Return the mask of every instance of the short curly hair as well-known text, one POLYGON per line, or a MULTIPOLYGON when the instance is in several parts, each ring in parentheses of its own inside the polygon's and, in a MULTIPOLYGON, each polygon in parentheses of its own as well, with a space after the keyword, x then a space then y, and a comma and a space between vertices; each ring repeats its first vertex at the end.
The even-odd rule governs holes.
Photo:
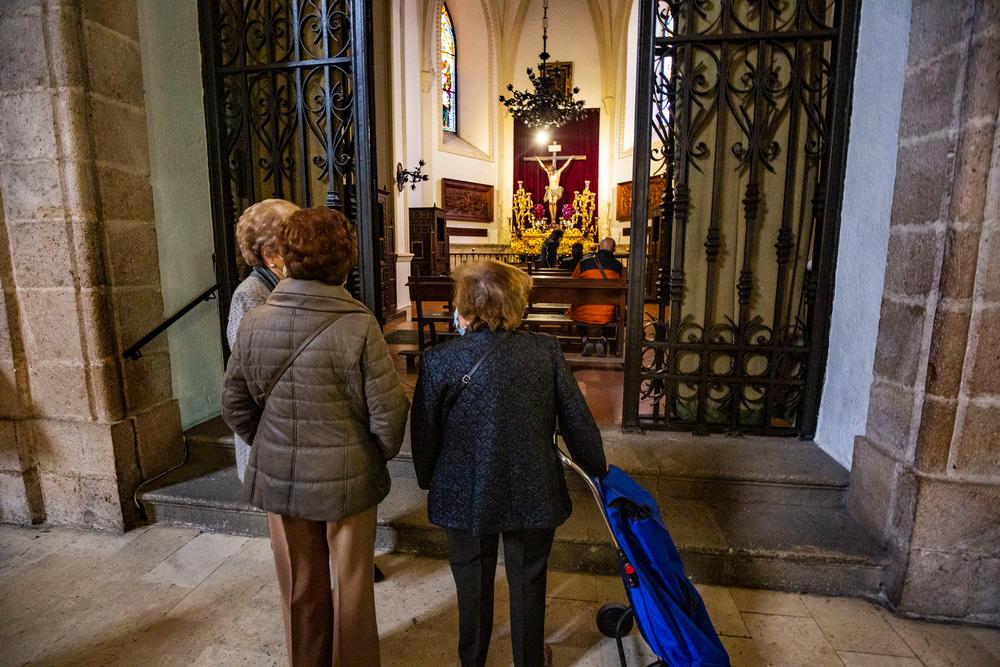
POLYGON ((323 207, 299 209, 284 219, 278 227, 276 242, 277 251, 285 262, 287 275, 292 278, 304 280, 315 280, 333 285, 343 285, 356 260, 357 244, 354 227, 343 213, 323 207))
POLYGON ((525 272, 513 266, 494 260, 485 260, 459 265, 452 273, 454 284, 453 302, 460 315, 469 322, 468 328, 474 331, 482 329, 499 330, 515 330, 521 326, 532 286, 532 278, 525 272))
POLYGON ((241 256, 249 267, 263 266, 265 262, 262 252, 265 247, 274 247, 277 228, 280 222, 286 217, 300 208, 293 203, 282 199, 265 199, 248 207, 241 215, 236 226, 236 240, 241 256))

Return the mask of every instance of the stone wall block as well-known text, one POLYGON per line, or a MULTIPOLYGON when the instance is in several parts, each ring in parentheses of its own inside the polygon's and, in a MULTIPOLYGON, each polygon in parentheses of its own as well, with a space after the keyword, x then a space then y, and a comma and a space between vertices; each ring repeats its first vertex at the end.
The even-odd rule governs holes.
POLYGON ((0 90, 9 91, 17 91, 38 88, 48 84, 48 70, 44 41, 40 39, 42 32, 42 19, 40 14, 30 13, 3 15, 0 19, 0 44, 5 44, 4 57, 0 59, 0 90))
POLYGON ((964 36, 964 22, 974 3, 969 0, 954 0, 944 3, 939 0, 914 0, 911 9, 911 27, 908 59, 909 63, 917 63, 929 58, 934 58, 944 51, 955 49, 964 36))
POLYGON ((104 257, 103 234, 100 223, 88 220, 72 223, 73 244, 71 248, 75 253, 76 283, 82 289, 93 289, 105 286, 108 282, 104 257))
POLYGON ((97 220, 98 183, 93 163, 89 161, 67 159, 62 161, 62 174, 64 186, 65 203, 65 213, 73 222, 92 221, 97 220))
POLYGON ((0 95, 0 161, 51 159, 56 158, 56 142, 53 132, 52 102, 48 90, 0 95))
POLYGON ((123 108, 98 97, 92 97, 90 101, 91 107, 91 125, 93 134, 96 158, 101 161, 112 163, 137 173, 148 173, 148 139, 145 115, 142 111, 123 108))
POLYGON ((88 359, 92 362, 104 360, 115 357, 121 353, 118 344, 113 323, 113 314, 108 290, 104 288, 86 288, 80 290, 80 316, 84 330, 83 343, 88 359))
POLYGON ((126 393, 130 411, 142 410, 171 400, 172 396, 171 373, 169 355, 166 351, 145 350, 140 360, 127 361, 124 370, 126 378, 126 393))
POLYGON ((23 412, 18 385, 17 365, 12 361, 3 359, 0 363, 0 419, 20 416, 23 412))
POLYGON ((886 543, 889 539, 889 518, 892 512, 892 503, 897 477, 897 462, 880 451, 864 437, 857 437, 855 441, 852 464, 851 476, 852 480, 848 497, 848 508, 852 515, 864 526, 866 530, 880 541, 886 543))
POLYGON ((953 126, 955 93, 960 83, 959 75, 962 58, 958 50, 937 59, 926 61, 908 71, 905 77, 900 124, 900 137, 905 138, 921 137, 953 126))
POLYGON ((81 17, 75 3, 61 2, 50 2, 47 9, 49 38, 54 46, 48 54, 52 74, 50 84, 59 88, 82 87, 85 81, 83 51, 80 26, 81 17))
POLYGON ((40 472, 39 476, 46 512, 46 520, 50 523, 60 525, 72 525, 94 529, 121 531, 123 527, 122 511, 117 483, 113 477, 86 477, 76 474, 57 474, 40 472))
POLYGON ((71 88, 53 91, 52 96, 59 132, 57 138, 61 158, 70 157, 92 172, 91 162, 94 158, 91 141, 91 130, 89 120, 89 108, 86 96, 82 89, 71 88))
POLYGON ((919 483, 917 509, 914 522, 912 538, 912 548, 953 552, 994 557, 1000 557, 1000 485, 962 483, 922 477, 919 483))
POLYGON ((68 288, 73 286, 74 280, 72 253, 66 233, 67 225, 65 221, 57 220, 8 223, 8 232, 11 249, 11 256, 16 284, 23 289, 58 287, 68 288))
POLYGON ((80 0, 84 19, 97 23, 137 41, 139 40, 139 33, 137 13, 135 0, 80 0))
POLYGON ((975 283, 981 234, 980 228, 977 226, 972 228, 961 229, 949 228, 946 234, 945 251, 939 288, 942 297, 953 299, 971 299, 975 283))
POLYGON ((61 218, 65 215, 59 165, 54 159, 40 162, 21 164, 9 164, 0 169, 0 189, 3 193, 4 216, 8 224, 33 220, 61 218))
POLYGON ((0 472, 16 472, 20 475, 22 467, 18 450, 17 434, 16 424, 14 420, 0 418, 0 472))
POLYGON ((89 380, 91 384, 90 390, 93 398, 92 411, 95 417, 102 421, 113 421, 124 419, 125 413, 124 397, 122 375, 117 364, 114 359, 106 359, 90 364, 89 380))
POLYGON ((159 284, 159 279, 156 228, 153 223, 109 222, 106 227, 109 260, 113 285, 121 287, 144 286, 159 284))
POLYGON ((923 614, 932 613, 936 615, 952 617, 961 617, 965 615, 970 602, 968 591, 965 585, 955 585, 959 582, 966 583, 974 579, 979 569, 978 559, 946 552, 915 549, 910 552, 908 567, 901 600, 899 606, 901 610, 912 613, 923 614))
POLYGON ((40 416, 85 418, 90 416, 90 403, 87 390, 88 386, 83 366, 80 362, 46 361, 38 361, 31 364, 28 369, 33 409, 35 414, 40 416))
POLYGON ((983 302, 991 304, 1000 304, 1000 220, 987 221, 984 228, 982 245, 986 248, 982 255, 985 266, 983 270, 983 302))
POLYGON ((964 473, 1000 476, 1000 406, 971 402, 967 407, 960 429, 959 439, 955 460, 955 470, 964 473))
POLYGON ((30 420, 31 438, 38 468, 42 472, 57 474, 78 474, 88 476, 96 476, 107 475, 115 469, 115 455, 111 433, 111 427, 107 424, 89 421, 72 421, 53 419, 30 420))
POLYGON ((10 523, 23 525, 34 523, 23 476, 20 472, 0 471, 0 523, 10 523))
POLYGON ((898 228, 889 236, 888 253, 893 259, 886 267, 885 290, 893 293, 908 296, 925 296, 930 291, 934 278, 938 252, 942 240, 940 234, 932 228, 923 229, 918 232, 912 231, 899 233, 898 228))
POLYGON ((75 362, 83 362, 83 356, 80 325, 75 314, 79 311, 76 291, 71 288, 63 289, 26 289, 18 291, 22 333, 29 364, 41 360, 57 360, 75 362))
POLYGON ((97 168, 103 218, 113 220, 143 220, 152 221, 154 217, 151 188, 147 174, 130 172, 115 168, 102 166, 97 168))
MULTIPOLYGON (((1000 395, 1000 309, 994 308, 979 312, 978 327, 976 334, 978 341, 974 362, 968 380, 968 391, 972 394, 995 394, 1000 395)), ((997 438, 1000 439, 1000 431, 997 438)))
POLYGON ((134 426, 141 470, 145 478, 149 479, 183 462, 185 457, 185 450, 179 413, 176 401, 172 399, 148 409, 137 413, 132 418, 134 426))
POLYGON ((934 399, 929 397, 924 400, 921 415, 921 421, 918 432, 915 459, 916 465, 920 470, 942 473, 946 471, 951 441, 955 426, 957 407, 957 401, 934 399))
POLYGON ((962 310, 950 310, 939 307, 934 316, 934 326, 928 359, 926 387, 928 392, 936 396, 951 398, 957 398, 961 384, 969 331, 970 313, 962 310))
POLYGON ((924 335, 925 311, 922 307, 893 301, 888 298, 884 298, 882 304, 874 368, 876 375, 911 387, 915 383, 924 335))
MULTIPOLYGON (((981 223, 983 219, 996 127, 994 121, 982 126, 969 128, 964 130, 961 135, 953 189, 951 218, 960 222, 981 223)), ((1000 61, 997 61, 998 70, 1000 70, 1000 61)))
POLYGON ((951 142, 946 136, 900 147, 898 152, 897 165, 891 214, 891 225, 910 224, 923 224, 937 220, 942 216, 945 198, 949 189, 944 177, 953 158, 951 142))
POLYGON ((143 84, 140 53, 138 43, 92 22, 84 21, 84 38, 87 61, 87 71, 92 91, 117 101, 139 107, 143 107, 143 84))
MULTIPOLYGON (((163 321, 164 315, 162 296, 158 283, 152 284, 148 283, 142 286, 114 288, 114 301, 119 321, 120 342, 125 346, 131 345, 163 321)), ((167 350, 166 336, 153 340, 143 351, 143 354, 167 350)))
MULTIPOLYGON (((965 93, 966 101, 964 112, 968 118, 988 117, 995 120, 1000 106, 1000 35, 1000 29, 997 29, 998 23, 994 23, 991 30, 979 32, 974 37, 969 61, 965 93)), ((983 5, 996 4, 990 0, 986 0, 983 5)))
POLYGON ((876 379, 872 386, 867 419, 867 433, 869 438, 889 451, 898 452, 901 458, 907 450, 911 441, 911 421, 914 408, 914 395, 912 391, 903 389, 876 379))

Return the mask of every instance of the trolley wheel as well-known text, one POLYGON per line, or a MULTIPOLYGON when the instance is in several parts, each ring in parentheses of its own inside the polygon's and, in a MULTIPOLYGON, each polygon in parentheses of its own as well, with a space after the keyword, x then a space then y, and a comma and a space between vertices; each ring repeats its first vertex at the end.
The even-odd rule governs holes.
POLYGON ((625 605, 617 603, 607 603, 600 608, 597 613, 596 618, 597 627, 603 636, 611 638, 618 638, 626 636, 631 632, 634 623, 633 618, 630 612, 630 608, 625 605), (622 617, 629 613, 629 617, 622 623, 622 617))

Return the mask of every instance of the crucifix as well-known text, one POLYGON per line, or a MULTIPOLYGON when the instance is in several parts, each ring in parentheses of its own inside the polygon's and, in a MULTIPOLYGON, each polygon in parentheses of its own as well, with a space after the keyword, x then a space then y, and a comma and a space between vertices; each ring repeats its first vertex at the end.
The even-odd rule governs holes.
POLYGON ((550 219, 553 224, 557 222, 558 205, 563 193, 563 189, 560 185, 561 174, 573 160, 587 160, 585 155, 575 155, 561 156, 557 154, 562 150, 562 146, 554 142, 546 149, 552 154, 550 158, 542 156, 533 156, 523 157, 524 161, 537 161, 541 167, 548 175, 549 183, 546 187, 542 200, 548 204, 550 219), (557 165, 559 160, 565 160, 561 167, 557 165), (545 164, 550 159, 552 164, 545 164))

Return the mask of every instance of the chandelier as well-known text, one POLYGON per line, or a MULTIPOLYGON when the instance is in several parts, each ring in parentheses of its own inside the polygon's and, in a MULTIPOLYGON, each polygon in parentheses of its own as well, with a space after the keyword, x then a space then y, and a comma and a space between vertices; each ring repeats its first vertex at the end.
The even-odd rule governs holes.
POLYGON ((574 100, 573 96, 579 93, 579 88, 575 87, 568 93, 558 88, 556 79, 549 74, 546 68, 546 61, 551 57, 547 51, 548 7, 548 0, 543 1, 543 47, 539 57, 541 62, 537 76, 530 66, 526 71, 533 90, 515 90, 513 84, 509 83, 506 88, 512 94, 508 97, 501 95, 498 99, 512 115, 531 129, 554 129, 579 118, 583 115, 584 100, 574 100))

